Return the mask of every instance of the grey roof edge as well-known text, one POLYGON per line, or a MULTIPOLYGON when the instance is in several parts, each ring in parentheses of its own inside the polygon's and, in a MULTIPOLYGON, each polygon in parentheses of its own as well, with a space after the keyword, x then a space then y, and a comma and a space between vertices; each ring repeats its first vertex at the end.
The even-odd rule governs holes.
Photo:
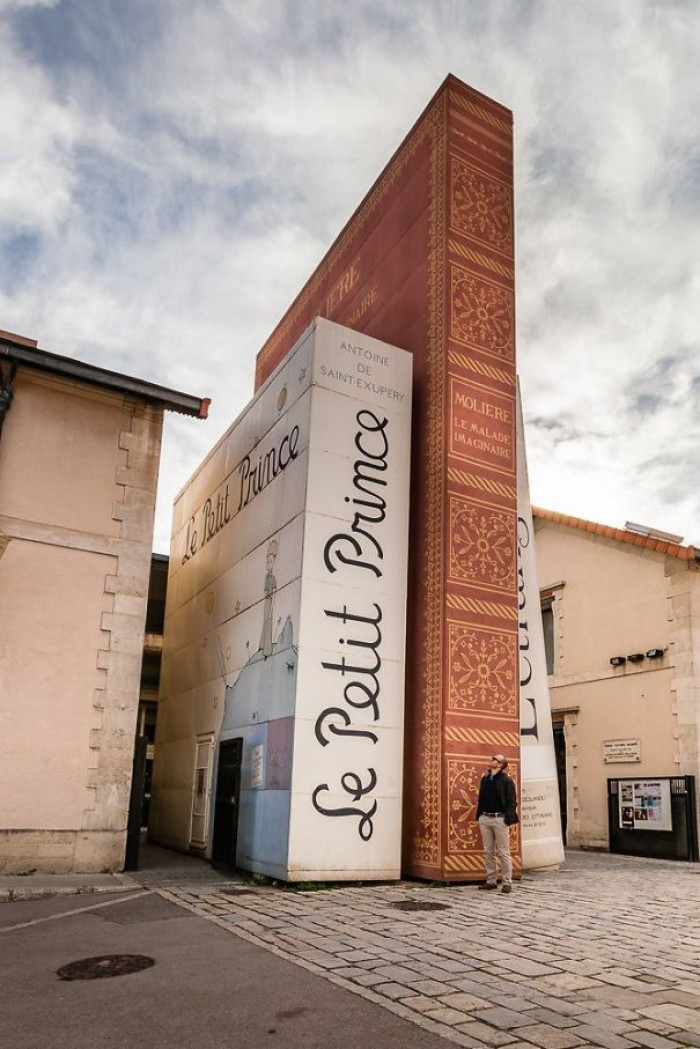
POLYGON ((0 360, 5 359, 35 370, 50 373, 133 396, 175 412, 203 419, 207 418, 211 398, 201 398, 93 365, 82 362, 72 358, 51 353, 32 345, 30 340, 15 338, 4 333, 0 337, 0 360))

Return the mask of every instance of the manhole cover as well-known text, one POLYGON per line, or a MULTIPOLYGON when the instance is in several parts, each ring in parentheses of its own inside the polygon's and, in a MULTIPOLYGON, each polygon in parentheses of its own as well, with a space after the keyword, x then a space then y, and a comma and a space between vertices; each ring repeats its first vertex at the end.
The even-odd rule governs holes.
POLYGON ((440 911, 450 909, 448 905, 439 903, 404 900, 392 904, 393 907, 402 911, 440 911))
POLYGON ((57 970, 57 974, 62 980, 71 981, 114 977, 137 972, 155 965, 154 959, 146 956, 128 954, 94 957, 80 960, 69 964, 57 970))

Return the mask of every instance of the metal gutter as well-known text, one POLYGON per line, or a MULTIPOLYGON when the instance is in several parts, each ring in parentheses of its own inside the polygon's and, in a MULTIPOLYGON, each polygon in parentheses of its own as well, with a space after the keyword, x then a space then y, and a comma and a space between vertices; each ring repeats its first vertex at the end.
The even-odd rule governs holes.
POLYGON ((29 340, 0 332, 0 361, 10 361, 37 371, 46 372, 139 398, 153 404, 161 405, 164 409, 203 419, 207 418, 211 398, 199 398, 152 383, 40 349, 29 340))

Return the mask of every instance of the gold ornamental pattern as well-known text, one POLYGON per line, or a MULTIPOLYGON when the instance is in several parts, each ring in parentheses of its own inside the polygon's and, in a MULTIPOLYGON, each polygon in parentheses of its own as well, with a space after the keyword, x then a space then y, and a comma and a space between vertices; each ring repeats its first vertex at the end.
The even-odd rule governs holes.
POLYGON ((516 646, 518 640, 515 634, 482 629, 457 622, 450 622, 448 631, 450 660, 449 683, 449 709, 455 712, 470 713, 479 712, 514 718, 517 714, 516 646))
POLYGON ((504 361, 511 360, 514 332, 514 304, 512 292, 494 283, 472 275, 454 264, 451 271, 451 336, 456 340, 491 354, 504 361))
POLYGON ((505 145, 511 146, 512 141, 512 113, 491 100, 484 100, 491 104, 487 106, 482 102, 476 103, 462 92, 450 90, 450 102, 477 119, 479 126, 485 125, 493 128, 500 132, 505 145))
POLYGON ((427 538, 424 577, 426 606, 432 610, 425 625, 425 666, 420 686, 422 697, 419 738, 416 744, 415 757, 419 767, 420 792, 410 850, 412 863, 437 868, 442 854, 441 815, 442 698, 443 682, 443 557, 445 526, 443 515, 445 478, 444 447, 445 391, 442 366, 445 342, 444 295, 444 130, 446 97, 441 105, 434 108, 427 121, 430 161, 429 324, 429 363, 427 453, 429 463, 426 514, 427 538))
POLYGON ((511 190, 509 186, 453 157, 452 162, 450 204, 451 208, 450 223, 452 228, 511 258, 513 253, 511 190))
POLYGON ((499 496, 505 499, 512 500, 516 498, 516 490, 514 486, 504 484, 462 469, 448 466, 447 473, 448 480, 452 481, 453 483, 479 490, 483 493, 499 496))
POLYGON ((450 580, 493 588, 510 593, 515 588, 515 522, 512 514, 470 503, 456 496, 450 496, 450 580))
POLYGON ((478 825, 475 818, 481 772, 472 761, 454 758, 448 758, 449 817, 448 822, 448 854, 480 851, 481 847, 478 825))

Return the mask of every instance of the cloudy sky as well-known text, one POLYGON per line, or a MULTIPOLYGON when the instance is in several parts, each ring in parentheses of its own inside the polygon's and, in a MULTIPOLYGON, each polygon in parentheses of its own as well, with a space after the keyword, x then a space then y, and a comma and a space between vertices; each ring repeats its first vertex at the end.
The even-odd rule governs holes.
POLYGON ((632 520, 700 540, 700 0, 266 0, 0 0, 0 328, 36 338, 41 347, 213 399, 209 423, 168 416, 154 546, 167 551, 172 497, 252 394, 255 353, 448 72, 512 109, 515 115, 518 348, 533 503, 619 527, 632 520))

